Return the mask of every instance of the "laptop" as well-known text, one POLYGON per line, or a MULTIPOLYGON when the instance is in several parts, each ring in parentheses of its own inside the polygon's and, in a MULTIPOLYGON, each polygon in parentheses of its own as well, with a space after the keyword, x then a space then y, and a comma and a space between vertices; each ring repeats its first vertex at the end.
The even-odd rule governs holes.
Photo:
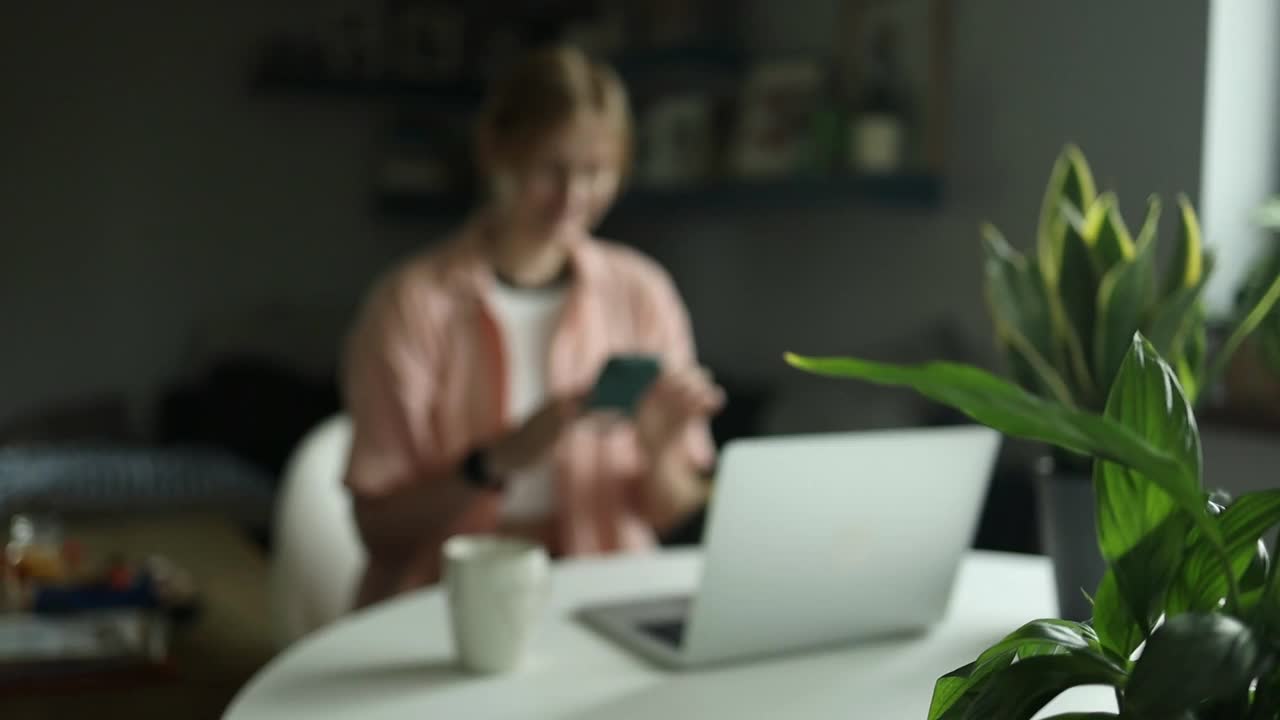
POLYGON ((730 442, 723 452, 707 520, 701 580, 693 596, 646 598, 580 610, 580 621, 653 663, 673 669, 690 668, 922 631, 943 618, 961 558, 970 546, 1000 443, 999 433, 981 426, 950 427, 744 439, 730 442))

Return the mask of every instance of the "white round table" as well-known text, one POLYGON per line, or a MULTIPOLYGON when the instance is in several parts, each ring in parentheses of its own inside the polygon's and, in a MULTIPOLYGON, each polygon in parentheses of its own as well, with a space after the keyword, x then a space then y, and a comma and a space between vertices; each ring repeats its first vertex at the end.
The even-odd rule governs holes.
MULTIPOLYGON (((353 615, 302 640, 274 660, 242 690, 225 715, 231 720, 434 718, 611 718, 856 718, 924 720, 936 677, 974 659, 983 649, 1027 620, 1055 615, 1050 564, 1042 557, 980 552, 970 553, 962 563, 946 620, 922 636, 706 670, 674 673, 657 669, 577 623, 572 614, 585 604, 691 591, 699 575, 700 555, 682 551, 564 562, 555 568, 549 612, 523 669, 508 675, 483 677, 463 674, 454 668, 444 595, 435 588, 412 593, 353 615)), ((1044 713, 1116 709, 1111 691, 1103 688, 1078 688, 1060 697, 1044 713)))

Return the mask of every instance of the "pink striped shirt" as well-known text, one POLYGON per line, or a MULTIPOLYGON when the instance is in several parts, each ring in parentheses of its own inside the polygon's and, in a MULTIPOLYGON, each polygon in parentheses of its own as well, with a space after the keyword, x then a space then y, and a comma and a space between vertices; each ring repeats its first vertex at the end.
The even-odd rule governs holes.
MULTIPOLYGON (((488 300, 494 278, 483 252, 484 235, 475 220, 442 247, 412 257, 374 287, 348 340, 343 371, 344 398, 354 424, 354 438, 345 482, 355 498, 387 499, 417 483, 454 482, 458 463, 474 447, 489 443, 508 429, 506 370, 501 334, 488 300)), ((670 367, 696 363, 687 313, 668 275, 657 264, 634 250, 585 236, 574 244, 571 256, 573 278, 549 352, 547 388, 551 397, 588 390, 611 353, 640 352, 659 354, 670 367)), ((646 461, 631 423, 604 425, 583 420, 570 427, 552 452, 557 510, 548 540, 554 552, 576 556, 652 547, 654 534, 637 511, 636 487, 648 479, 646 461)), ((417 550, 382 555, 372 546, 360 605, 439 579, 439 548, 448 536, 462 532, 489 532, 498 529, 500 496, 479 495, 450 528, 425 528, 417 550)), ((691 461, 704 468, 712 464, 714 451, 706 425, 693 426, 686 442, 691 461)))

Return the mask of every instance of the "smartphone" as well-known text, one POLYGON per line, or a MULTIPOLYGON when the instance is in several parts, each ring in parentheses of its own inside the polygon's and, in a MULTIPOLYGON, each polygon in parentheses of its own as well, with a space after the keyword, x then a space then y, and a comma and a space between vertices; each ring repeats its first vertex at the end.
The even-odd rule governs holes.
POLYGON ((658 378, 661 372, 661 364, 657 356, 640 354, 620 354, 611 357, 602 370, 589 396, 587 405, 589 410, 608 410, 617 411, 627 415, 633 414, 642 396, 658 378))

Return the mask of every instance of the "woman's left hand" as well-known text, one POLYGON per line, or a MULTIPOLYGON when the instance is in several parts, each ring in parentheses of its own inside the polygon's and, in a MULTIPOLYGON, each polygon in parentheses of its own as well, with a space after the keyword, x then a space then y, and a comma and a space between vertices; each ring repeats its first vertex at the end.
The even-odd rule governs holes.
POLYGON ((719 411, 724 404, 725 396, 723 389, 714 383, 710 373, 702 366, 667 370, 644 396, 637 410, 635 421, 640 443, 654 462, 678 446, 691 423, 704 421, 719 411))

